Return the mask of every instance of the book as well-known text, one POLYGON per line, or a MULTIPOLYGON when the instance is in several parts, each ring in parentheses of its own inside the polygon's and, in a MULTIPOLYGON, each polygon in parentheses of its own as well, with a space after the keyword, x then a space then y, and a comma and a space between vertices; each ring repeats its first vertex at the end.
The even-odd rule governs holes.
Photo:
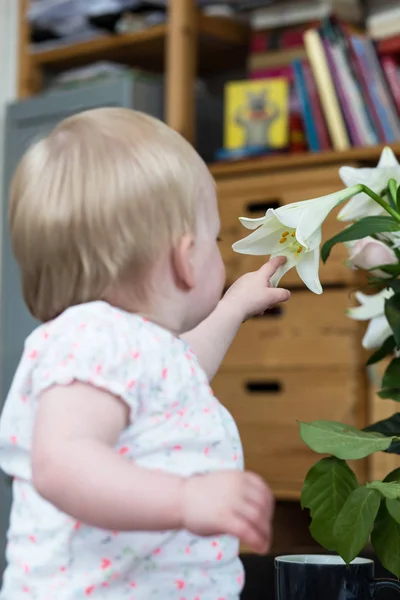
POLYGON ((332 148, 332 145, 329 136, 327 127, 322 108, 320 99, 311 67, 308 61, 303 61, 302 66, 302 71, 305 82, 309 102, 310 102, 318 137, 320 148, 322 150, 327 150, 332 148))
POLYGON ((269 6, 253 10, 250 14, 250 24, 252 28, 256 30, 287 26, 325 18, 331 11, 331 2, 328 0, 281 0, 269 6))
POLYGON ((275 68, 290 65, 293 60, 306 58, 306 52, 304 47, 298 47, 296 48, 291 48, 259 53, 253 53, 249 55, 247 63, 247 69, 250 73, 254 71, 258 71, 264 69, 275 68))
POLYGON ((350 147, 350 142, 331 74, 321 38, 317 30, 311 29, 304 34, 304 41, 307 54, 315 80, 329 132, 334 150, 344 150, 350 147))
POLYGON ((378 5, 372 8, 369 15, 366 20, 367 31, 370 37, 375 40, 381 40, 399 34, 400 30, 400 8, 399 3, 397 1, 381 6, 378 5))
POLYGON ((250 76, 253 79, 270 79, 278 77, 283 77, 287 79, 289 83, 289 140, 288 151, 292 153, 302 152, 306 151, 308 147, 301 111, 300 102, 295 85, 294 78, 294 73, 292 65, 286 65, 286 66, 252 72, 250 76))
POLYGON ((392 56, 386 55, 382 56, 380 62, 393 98, 398 114, 400 114, 400 88, 399 67, 395 59, 392 56))
POLYGON ((366 107, 361 88, 357 78, 357 74, 353 66, 351 55, 347 45, 347 41, 341 26, 334 18, 328 18, 323 23, 321 33, 325 49, 342 110, 351 140, 354 146, 376 144, 379 140, 378 136, 366 107))
POLYGON ((343 70, 345 66, 337 48, 330 40, 322 37, 322 40, 324 47, 332 78, 340 105, 342 113, 347 129, 351 144, 354 146, 359 146, 363 144, 363 138, 355 118, 353 109, 350 103, 348 92, 343 81, 343 70))
POLYGON ((251 36, 250 43, 250 52, 253 53, 268 52, 293 48, 304 48, 303 38, 304 32, 309 28, 318 26, 320 22, 312 21, 300 25, 289 27, 279 27, 264 31, 254 31, 251 36))
POLYGON ((268 79, 235 81, 229 82, 225 85, 224 112, 224 148, 228 150, 235 150, 241 148, 265 148, 271 150, 287 149, 289 142, 289 83, 287 78, 282 77, 268 79))
POLYGON ((378 129, 383 137, 383 141, 387 143, 391 143, 400 139, 400 120, 395 108, 372 43, 369 39, 361 36, 352 35, 350 38, 351 44, 358 61, 359 68, 363 78, 365 91, 370 104, 373 108, 373 115, 378 129))
POLYGON ((302 62, 298 60, 293 62, 293 67, 295 79, 295 84, 300 104, 305 131, 309 149, 312 153, 321 150, 318 137, 318 134, 314 118, 303 71, 302 62))
POLYGON ((384 55, 388 54, 393 55, 400 55, 400 32, 399 34, 382 40, 378 41, 376 45, 376 49, 379 55, 384 55))

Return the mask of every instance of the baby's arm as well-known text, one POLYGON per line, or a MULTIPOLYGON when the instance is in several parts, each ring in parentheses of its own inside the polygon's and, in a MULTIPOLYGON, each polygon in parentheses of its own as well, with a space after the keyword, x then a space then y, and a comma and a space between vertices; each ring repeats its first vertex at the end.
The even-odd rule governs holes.
POLYGON ((117 530, 163 530, 180 528, 182 524, 182 495, 183 479, 174 475, 143 469, 119 455, 113 448, 128 420, 128 406, 108 392, 80 383, 74 383, 68 386, 55 386, 43 392, 40 398, 32 449, 32 476, 35 487, 42 496, 62 511, 87 524, 104 529, 117 530))
POLYGON ((256 475, 239 471, 222 471, 185 478, 156 470, 145 469, 119 454, 114 447, 128 420, 128 409, 124 402, 111 394, 98 388, 77 382, 67 386, 56 385, 41 393, 32 446, 32 479, 37 492, 63 512, 84 523, 103 529, 122 531, 156 531, 185 529, 197 535, 206 536, 226 534, 233 535, 255 552, 265 552, 270 545, 273 504, 272 494, 264 482, 256 475))
POLYGON ((246 274, 237 280, 228 290, 214 311, 201 323, 194 329, 182 336, 191 346, 195 352, 202 367, 211 381, 216 373, 240 326, 244 321, 253 316, 261 314, 279 302, 287 301, 290 297, 290 292, 286 289, 270 287, 269 280, 279 267, 285 262, 285 258, 279 257, 267 262, 257 271, 246 274))

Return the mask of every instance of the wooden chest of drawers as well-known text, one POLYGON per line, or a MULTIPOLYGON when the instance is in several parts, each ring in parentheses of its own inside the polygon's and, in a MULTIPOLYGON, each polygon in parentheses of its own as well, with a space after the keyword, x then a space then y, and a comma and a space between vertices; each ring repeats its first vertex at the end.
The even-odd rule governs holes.
MULTIPOLYGON (((299 499, 305 474, 318 457, 305 446, 300 438, 297 420, 310 421, 320 419, 343 421, 361 427, 366 425, 366 394, 360 383, 364 370, 359 325, 345 316, 345 309, 352 304, 353 274, 344 264, 348 253, 342 245, 334 249, 327 264, 321 266, 320 277, 326 291, 320 296, 316 296, 304 287, 295 270, 288 272, 281 284, 293 289, 291 300, 264 316, 252 319, 243 325, 226 356, 222 367, 212 384, 215 393, 235 417, 243 441, 246 467, 262 475, 269 483, 278 499, 299 499)), ((338 164, 322 168, 307 168, 296 170, 240 173, 217 179, 221 226, 221 249, 227 270, 228 285, 246 271, 257 269, 267 258, 234 254, 231 244, 249 233, 238 221, 239 216, 259 217, 269 208, 325 195, 344 188, 338 176, 338 164)), ((328 217, 323 231, 325 239, 344 228, 336 219, 337 211, 328 217)), ((365 460, 352 465, 361 481, 365 480, 368 466, 365 460)))

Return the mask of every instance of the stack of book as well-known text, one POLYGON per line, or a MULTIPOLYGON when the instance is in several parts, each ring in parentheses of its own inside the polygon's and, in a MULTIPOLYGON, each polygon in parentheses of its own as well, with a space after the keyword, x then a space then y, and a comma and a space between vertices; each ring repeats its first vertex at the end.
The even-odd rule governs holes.
MULTIPOLYGON (((400 37, 381 40, 376 44, 370 37, 344 24, 334 17, 330 16, 320 20, 284 29, 253 32, 251 50, 248 64, 250 79, 266 80, 285 77, 290 84, 290 140, 287 148, 292 151, 303 150, 300 143, 297 149, 293 141, 293 128, 298 128, 299 120, 303 126, 308 150, 317 151, 330 149, 343 150, 353 146, 361 146, 400 141, 400 37)), ((298 130, 294 139, 300 139, 298 130)))

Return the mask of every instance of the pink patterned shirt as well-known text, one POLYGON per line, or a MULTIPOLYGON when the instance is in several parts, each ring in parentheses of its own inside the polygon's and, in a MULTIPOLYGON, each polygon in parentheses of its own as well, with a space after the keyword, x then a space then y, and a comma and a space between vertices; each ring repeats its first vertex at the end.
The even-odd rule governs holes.
POLYGON ((224 469, 243 469, 241 443, 236 426, 231 416, 213 395, 204 372, 187 344, 164 329, 139 317, 112 307, 104 302, 93 302, 70 308, 53 321, 40 326, 28 338, 0 420, 0 467, 13 478, 13 499, 7 549, 8 566, 5 575, 0 600, 216 600, 237 600, 243 584, 243 569, 238 556, 238 541, 228 536, 202 538, 185 531, 127 533, 97 529, 76 521, 41 498, 32 485, 30 452, 38 397, 42 391, 54 384, 67 384, 75 380, 103 388, 122 398, 130 408, 130 423, 121 435, 115 450, 145 468, 162 470, 184 476, 224 469))

